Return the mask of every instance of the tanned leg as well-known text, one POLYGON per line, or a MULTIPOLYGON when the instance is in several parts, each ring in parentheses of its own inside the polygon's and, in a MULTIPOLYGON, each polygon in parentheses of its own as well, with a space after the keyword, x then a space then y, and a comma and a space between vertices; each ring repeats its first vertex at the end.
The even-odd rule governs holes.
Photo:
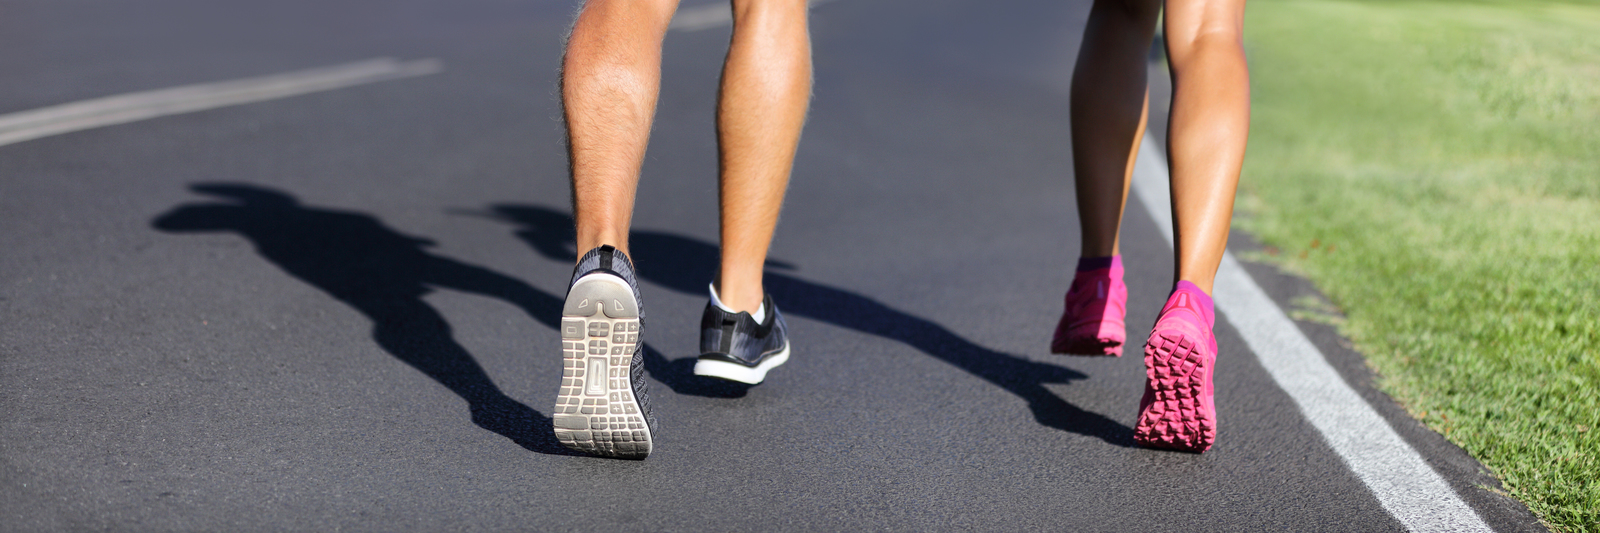
POLYGON ((1118 238, 1132 170, 1146 121, 1148 94, 1147 66, 1148 54, 1160 9, 1159 0, 1097 0, 1092 7, 1074 72, 1071 90, 1071 127, 1076 193, 1082 238, 1081 256, 1104 257, 1120 254, 1118 238))
POLYGON ((659 92, 662 42, 678 0, 591 0, 586 3, 573 28, 563 62, 562 93, 568 136, 578 255, 606 243, 625 251, 635 194, 659 92))
POLYGON ((717 125, 720 158, 721 264, 716 284, 721 301, 736 311, 754 312, 760 307, 764 293, 762 282, 763 266, 776 225, 807 110, 811 87, 811 59, 806 0, 733 0, 734 30, 723 72, 718 104, 717 125))
POLYGON ((1176 280, 1187 280, 1209 294, 1226 244, 1234 199, 1245 150, 1250 114, 1248 72, 1242 42, 1244 0, 1168 0, 1165 22, 1165 36, 1173 86, 1173 100, 1168 136, 1174 230, 1177 253, 1176 280))

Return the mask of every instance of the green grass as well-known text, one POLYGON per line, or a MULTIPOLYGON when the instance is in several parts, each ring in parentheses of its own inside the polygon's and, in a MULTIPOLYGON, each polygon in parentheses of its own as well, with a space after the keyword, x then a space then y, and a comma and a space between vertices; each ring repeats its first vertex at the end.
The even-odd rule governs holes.
POLYGON ((1600 531, 1600 144, 1600 2, 1256 0, 1247 9, 1246 35, 1253 85, 1253 122, 1236 223, 1278 251, 1275 261, 1314 280, 1346 316, 1338 325, 1379 372, 1381 386, 1426 424, 1469 451, 1502 479, 1507 490, 1558 531, 1600 531))

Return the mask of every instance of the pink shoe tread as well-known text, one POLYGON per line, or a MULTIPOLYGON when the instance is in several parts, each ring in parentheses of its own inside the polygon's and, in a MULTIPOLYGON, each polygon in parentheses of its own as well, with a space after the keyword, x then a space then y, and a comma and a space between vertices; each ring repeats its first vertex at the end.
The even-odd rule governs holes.
POLYGON ((1211 329, 1209 309, 1203 309, 1201 299, 1210 300, 1201 292, 1180 287, 1169 300, 1144 348, 1147 382, 1135 431, 1135 441, 1142 446, 1203 453, 1213 445, 1216 435, 1216 415, 1212 383, 1217 349, 1211 329))

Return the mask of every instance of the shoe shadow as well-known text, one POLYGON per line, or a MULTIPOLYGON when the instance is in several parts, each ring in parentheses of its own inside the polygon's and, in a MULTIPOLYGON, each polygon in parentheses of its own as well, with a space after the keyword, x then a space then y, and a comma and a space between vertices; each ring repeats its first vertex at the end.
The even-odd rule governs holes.
MULTIPOLYGON (((1047 390, 1043 384, 1068 382, 1088 377, 1076 371, 1051 364, 1038 363, 980 346, 930 320, 897 310, 870 297, 797 278, 774 270, 794 270, 793 264, 769 260, 764 284, 785 313, 901 342, 995 385, 1027 401, 1036 420, 1043 425, 1104 440, 1113 445, 1132 447, 1132 429, 1116 421, 1081 409, 1047 390)), ((638 277, 678 292, 703 295, 720 256, 713 243, 663 232, 633 231, 629 239, 638 277)), ((548 259, 575 262, 573 219, 568 214, 543 207, 523 205, 491 205, 491 217, 517 225, 516 235, 548 259)), ((678 393, 722 397, 741 397, 748 388, 708 384, 719 381, 692 376, 693 356, 671 360, 647 346, 646 365, 652 376, 678 393)))
POLYGON ((644 346, 644 363, 646 371, 658 381, 666 385, 678 394, 716 398, 738 398, 746 396, 753 385, 726 380, 703 377, 694 375, 693 370, 697 360, 696 356, 683 357, 669 360, 658 350, 647 343, 644 346))
POLYGON ((505 395, 463 346, 454 341, 450 326, 439 312, 420 298, 434 288, 448 288, 495 298, 512 303, 544 325, 557 329, 562 301, 523 282, 491 270, 435 255, 423 250, 433 242, 400 234, 370 215, 304 206, 291 195, 270 188, 240 183, 203 183, 190 186, 190 190, 219 200, 181 205, 155 218, 151 224, 160 231, 176 233, 232 231, 250 240, 260 255, 292 275, 358 310, 373 322, 373 339, 389 354, 425 374, 468 402, 473 423, 534 452, 577 456, 556 442, 549 417, 505 395))

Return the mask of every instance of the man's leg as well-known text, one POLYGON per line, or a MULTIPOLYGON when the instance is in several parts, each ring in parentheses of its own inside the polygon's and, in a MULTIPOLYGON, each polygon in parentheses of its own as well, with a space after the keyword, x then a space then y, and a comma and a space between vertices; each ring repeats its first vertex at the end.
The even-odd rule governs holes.
POLYGON ((734 30, 722 77, 717 117, 720 159, 721 259, 717 288, 721 301, 735 311, 757 312, 764 295, 762 281, 763 267, 778 217, 807 110, 811 87, 811 59, 806 0, 733 0, 734 30))
POLYGON ((643 459, 652 452, 654 426, 643 376, 640 297, 626 249, 634 197, 659 90, 661 46, 677 0, 589 0, 575 24, 563 64, 562 91, 569 144, 579 260, 561 312, 563 374, 551 420, 557 440, 571 449, 603 456, 643 459))
POLYGON ((604 244, 626 251, 633 204, 659 92, 662 42, 678 0, 591 0, 586 3, 573 28, 563 63, 562 94, 567 131, 579 255, 604 244))
POLYGON ((765 295, 762 281, 764 264, 790 174, 810 95, 811 67, 806 0, 733 0, 734 31, 722 78, 717 117, 720 162, 721 262, 718 276, 713 285, 713 297, 702 318, 701 355, 694 369, 695 374, 751 384, 761 383, 769 370, 786 362, 789 350, 785 323, 775 305, 765 295))

